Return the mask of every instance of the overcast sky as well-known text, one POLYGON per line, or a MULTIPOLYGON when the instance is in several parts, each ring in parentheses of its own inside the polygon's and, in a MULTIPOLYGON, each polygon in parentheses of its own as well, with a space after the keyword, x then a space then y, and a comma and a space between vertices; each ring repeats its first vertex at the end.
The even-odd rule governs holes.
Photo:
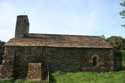
POLYGON ((46 33, 63 34, 90 35, 96 35, 100 36, 103 35, 107 36, 107 37, 112 35, 125 36, 125 29, 120 26, 121 24, 125 23, 125 20, 121 19, 119 15, 119 11, 123 8, 119 5, 122 0, 0 0, 0 40, 7 41, 11 38, 14 37, 15 30, 16 16, 19 15, 28 15, 30 23, 30 33, 46 33))

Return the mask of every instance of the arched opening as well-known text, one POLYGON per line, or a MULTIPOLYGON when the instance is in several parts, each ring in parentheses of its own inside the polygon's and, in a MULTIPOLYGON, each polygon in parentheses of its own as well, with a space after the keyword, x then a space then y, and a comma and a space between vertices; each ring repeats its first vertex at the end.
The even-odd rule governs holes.
POLYGON ((94 56, 92 61, 92 65, 95 66, 97 65, 97 58, 98 57, 94 56))

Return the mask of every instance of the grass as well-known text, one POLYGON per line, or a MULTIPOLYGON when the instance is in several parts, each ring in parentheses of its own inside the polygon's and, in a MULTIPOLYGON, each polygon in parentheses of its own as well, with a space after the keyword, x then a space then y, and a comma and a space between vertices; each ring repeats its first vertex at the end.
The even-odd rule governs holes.
POLYGON ((58 72, 52 73, 53 80, 52 78, 53 83, 125 83, 125 78, 124 80, 125 76, 125 71, 120 71, 118 72, 107 72, 103 73, 102 71, 102 73, 92 72, 84 72, 70 73, 58 72))
POLYGON ((0 83, 50 83, 47 81, 33 81, 21 80, 0 80, 0 83))
POLYGON ((12 79, 8 80, 0 80, 0 83, 14 83, 14 80, 12 79))
POLYGON ((32 81, 20 80, 16 80, 15 83, 50 83, 47 81, 32 81))
MULTIPOLYGON (((51 74, 51 81, 50 83, 125 83, 125 78, 124 80, 125 76, 125 69, 124 71, 110 72, 99 72, 101 73, 93 72, 66 72, 68 73, 64 72, 55 72, 51 74)), ((38 81, 33 81, 19 80, 13 81, 15 80, 0 80, 0 83, 48 83, 50 82, 44 81, 46 82, 38 81)))

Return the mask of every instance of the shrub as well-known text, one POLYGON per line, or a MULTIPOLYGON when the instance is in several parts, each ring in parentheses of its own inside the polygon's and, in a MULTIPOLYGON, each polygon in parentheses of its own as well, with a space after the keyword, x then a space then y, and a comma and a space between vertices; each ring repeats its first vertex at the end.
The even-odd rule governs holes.
POLYGON ((125 50, 123 50, 121 51, 122 55, 122 65, 125 66, 125 50))

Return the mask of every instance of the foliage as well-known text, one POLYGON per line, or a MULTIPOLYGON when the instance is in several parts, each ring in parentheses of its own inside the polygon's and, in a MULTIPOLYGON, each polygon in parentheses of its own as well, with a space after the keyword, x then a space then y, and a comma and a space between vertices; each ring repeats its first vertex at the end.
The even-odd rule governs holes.
MULTIPOLYGON (((124 9, 120 12, 120 16, 125 19, 125 2, 124 0, 123 2, 119 4, 123 7, 124 7, 124 9)), ((125 27, 125 24, 123 24, 122 27, 125 27)))
POLYGON ((122 10, 120 13, 121 16, 125 16, 125 10, 122 10))
POLYGON ((52 73, 53 79, 56 81, 52 83, 125 83, 125 78, 124 80, 125 75, 125 71, 120 71, 118 72, 99 72, 101 73, 93 72, 76 72, 78 73, 74 72, 70 73, 58 72, 52 73))
POLYGON ((112 36, 106 39, 110 44, 111 42, 111 45, 115 48, 119 49, 120 50, 125 50, 125 38, 123 38, 119 36, 112 36))
POLYGON ((1 64, 4 53, 4 46, 5 42, 0 41, 0 64, 1 64))
POLYGON ((125 6, 125 1, 119 4, 122 6, 125 6))
POLYGON ((125 50, 123 50, 121 51, 122 55, 122 64, 124 68, 125 66, 125 50))
POLYGON ((122 47, 124 51, 125 49, 125 39, 123 39, 122 42, 122 47))
POLYGON ((4 46, 5 42, 1 41, 0 42, 0 49, 4 48, 4 46))
POLYGON ((0 47, 4 47, 5 42, 1 41, 0 42, 0 47))
POLYGON ((117 49, 122 49, 122 44, 123 38, 119 36, 112 36, 106 39, 108 40, 106 41, 110 42, 113 47, 117 49))
POLYGON ((103 39, 106 39, 105 35, 101 35, 102 40, 103 39))

